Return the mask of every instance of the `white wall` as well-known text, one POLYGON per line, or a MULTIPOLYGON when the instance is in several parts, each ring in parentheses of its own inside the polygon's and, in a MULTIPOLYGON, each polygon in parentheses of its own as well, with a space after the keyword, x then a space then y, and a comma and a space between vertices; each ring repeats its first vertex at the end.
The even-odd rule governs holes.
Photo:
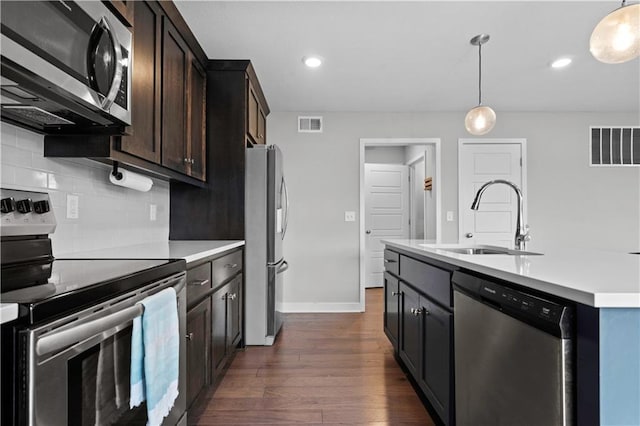
MULTIPOLYGON (((275 112, 269 115, 269 140, 281 147, 285 157, 285 166, 291 194, 291 216, 285 251, 291 267, 286 278, 285 303, 357 303, 359 299, 358 257, 359 253, 358 222, 344 222, 344 210, 359 211, 359 138, 442 138, 442 217, 446 219, 446 211, 454 211, 455 222, 442 222, 443 242, 457 242, 457 160, 458 138, 469 138, 463 126, 464 113, 324 113, 324 133, 314 134, 296 133, 297 112, 275 112)), ((634 113, 498 113, 498 123, 489 136, 493 138, 526 138, 528 146, 528 222, 531 226, 532 241, 529 247, 534 251, 550 246, 582 247, 609 250, 627 251, 640 249, 640 168, 589 168, 588 125, 638 125, 638 116, 634 113)))
POLYGON ((1 172, 0 185, 4 188, 49 192, 58 226, 52 237, 54 257, 73 252, 134 244, 168 240, 169 224, 169 184, 155 178, 152 190, 144 193, 112 185, 108 180, 110 166, 84 159, 55 159, 43 157, 44 136, 1 122, 0 127, 1 150, 0 154, 1 172), (79 195, 79 219, 66 219, 66 197, 69 193, 79 195), (152 203, 157 206, 157 221, 149 221, 149 210, 152 203))
POLYGON ((401 146, 393 147, 365 147, 365 163, 390 164, 405 164, 405 147, 401 146))

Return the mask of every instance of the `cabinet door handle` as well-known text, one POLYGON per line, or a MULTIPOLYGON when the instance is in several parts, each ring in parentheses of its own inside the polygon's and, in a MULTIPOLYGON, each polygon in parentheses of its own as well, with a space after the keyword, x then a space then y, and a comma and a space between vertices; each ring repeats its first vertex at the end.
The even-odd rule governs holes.
POLYGON ((187 340, 191 341, 192 340, 193 340, 194 335, 191 331, 191 333, 189 333, 185 336, 187 340))
POLYGON ((471 238, 473 237, 473 233, 470 232, 466 234, 465 237, 467 238, 471 238))
POLYGON ((392 259, 384 259, 384 263, 397 263, 397 261, 392 259))
POLYGON ((183 162, 188 164, 189 162, 190 164, 190 160, 189 158, 185 158, 184 157, 183 162))
POLYGON ((210 282, 209 279, 204 279, 206 280, 196 280, 189 282, 189 285, 194 286, 202 286, 206 285, 210 282))
POLYGON ((399 296, 400 294, 400 292, 398 292, 392 291, 392 296, 399 296))
POLYGON ((234 300, 235 300, 237 296, 234 292, 233 294, 230 294, 228 295, 229 299, 234 300))
POLYGON ((225 264, 224 267, 230 269, 236 269, 234 268, 238 267, 238 264, 236 263, 232 263, 234 264, 228 263, 230 264, 225 264))
POLYGON ((428 315, 427 311, 425 309, 421 308, 416 308, 418 309, 411 309, 412 314, 415 316, 419 316, 424 313, 426 313, 426 315, 428 315))

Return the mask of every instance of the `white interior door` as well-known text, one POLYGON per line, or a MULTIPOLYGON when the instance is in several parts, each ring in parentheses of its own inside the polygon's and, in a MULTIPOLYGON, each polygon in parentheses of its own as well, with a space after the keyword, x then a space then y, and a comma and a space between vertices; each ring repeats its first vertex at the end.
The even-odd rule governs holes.
POLYGON ((383 276, 384 268, 383 255, 384 247, 380 240, 394 238, 409 238, 409 192, 408 167, 404 165, 380 164, 365 164, 365 268, 365 287, 381 287, 383 283, 383 276))
POLYGON ((506 185, 499 184, 493 185, 486 190, 482 197, 478 211, 472 211, 470 207, 477 191, 484 183, 496 179, 509 180, 518 186, 526 197, 526 193, 523 183, 525 182, 522 164, 524 143, 519 140, 509 143, 496 143, 471 140, 469 142, 461 141, 459 148, 459 207, 460 211, 459 243, 482 244, 487 244, 514 248, 514 241, 517 213, 517 199, 515 191, 506 185))

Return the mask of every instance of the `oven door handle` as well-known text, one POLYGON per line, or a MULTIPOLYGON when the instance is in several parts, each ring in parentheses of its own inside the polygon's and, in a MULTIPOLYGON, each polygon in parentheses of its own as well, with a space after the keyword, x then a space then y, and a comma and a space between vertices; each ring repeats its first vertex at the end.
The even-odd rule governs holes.
MULTIPOLYGON (((135 304, 135 305, 104 317, 89 321, 80 325, 44 336, 39 338, 36 343, 36 353, 40 356, 56 351, 88 338, 109 330, 115 327, 126 323, 143 314, 145 307, 141 304, 135 304)), ((183 278, 180 283, 174 287, 177 295, 184 288, 185 282, 183 278)))

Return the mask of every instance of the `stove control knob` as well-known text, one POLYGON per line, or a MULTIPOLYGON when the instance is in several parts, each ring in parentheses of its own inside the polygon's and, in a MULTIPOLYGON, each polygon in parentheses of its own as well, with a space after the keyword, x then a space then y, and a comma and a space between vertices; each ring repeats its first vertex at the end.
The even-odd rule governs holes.
POLYGON ((39 214, 43 214, 49 212, 50 210, 50 206, 48 201, 46 200, 40 200, 42 201, 37 201, 33 203, 34 207, 34 211, 39 214))
POLYGON ((16 202, 18 212, 25 214, 33 211, 33 204, 32 200, 27 198, 27 199, 20 200, 16 202))
POLYGON ((16 205, 15 200, 11 197, 7 197, 9 198, 4 198, 0 200, 0 211, 3 213, 9 213, 15 211, 16 207, 16 205))

